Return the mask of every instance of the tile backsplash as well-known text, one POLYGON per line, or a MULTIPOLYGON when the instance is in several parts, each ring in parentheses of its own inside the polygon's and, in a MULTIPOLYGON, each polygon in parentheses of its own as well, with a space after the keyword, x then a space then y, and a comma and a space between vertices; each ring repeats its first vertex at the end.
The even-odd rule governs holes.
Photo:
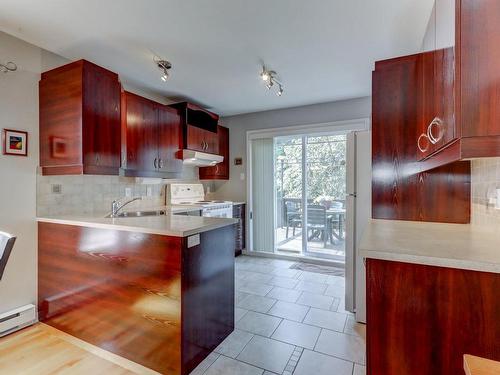
POLYGON ((471 223, 475 225, 488 226, 495 226, 500 228, 500 210, 495 209, 495 203, 489 203, 489 197, 496 198, 496 189, 500 189, 500 158, 485 158, 472 160, 471 169, 471 180, 472 212, 471 223))
POLYGON ((111 202, 115 199, 126 196, 126 189, 130 189, 131 197, 142 196, 143 200, 134 202, 127 207, 129 209, 161 206, 165 204, 165 184, 173 182, 198 182, 198 168, 185 168, 181 180, 171 180, 114 176, 81 175, 77 176, 37 176, 37 216, 72 215, 85 214, 107 214, 110 210, 111 202))

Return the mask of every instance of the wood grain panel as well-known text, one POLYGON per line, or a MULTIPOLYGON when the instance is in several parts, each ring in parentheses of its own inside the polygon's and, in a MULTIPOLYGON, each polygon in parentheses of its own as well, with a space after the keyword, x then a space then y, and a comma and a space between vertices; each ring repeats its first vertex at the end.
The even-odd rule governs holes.
POLYGON ((468 162, 447 165, 440 168, 422 172, 422 162, 418 162, 417 143, 418 136, 426 129, 427 125, 424 119, 429 119, 431 112, 442 105, 436 105, 433 95, 429 103, 423 105, 426 91, 423 82, 424 66, 429 65, 431 70, 434 69, 433 61, 425 62, 425 57, 432 56, 432 52, 377 62, 373 75, 372 142, 372 218, 460 223, 470 223, 470 166, 468 162))
POLYGON ((174 237, 46 223, 38 223, 38 298, 39 320, 76 337, 145 366, 161 373, 186 375, 234 330, 234 228, 229 226, 201 234, 200 245, 188 248, 185 239, 174 237))
POLYGON ((91 63, 88 62, 84 64, 83 75, 84 84, 83 91, 83 144, 84 166, 93 172, 102 168, 107 168, 111 171, 107 174, 117 174, 120 167, 121 143, 121 131, 120 98, 121 86, 118 79, 118 75, 91 63))
POLYGON ((403 375, 426 374, 454 375, 463 373, 463 355, 467 353, 496 360, 500 360, 500 300, 497 295, 500 288, 500 275, 496 274, 368 259, 367 264, 367 375, 403 375))
POLYGON ((181 373, 181 238, 149 235, 127 232, 43 223, 39 223, 39 256, 38 261, 39 319, 56 328, 131 360, 163 373, 181 373))
POLYGON ((156 173, 155 159, 158 160, 158 138, 157 103, 132 93, 125 91, 126 113, 126 144, 127 170, 139 172, 143 174, 149 172, 156 173))
POLYGON ((230 161, 229 150, 229 129, 225 127, 219 125, 217 128, 217 132, 218 154, 224 157, 223 162, 216 165, 212 167, 203 167, 199 168, 199 179, 216 180, 228 180, 229 178, 230 161))
POLYGON ((183 252, 182 263, 182 331, 183 373, 188 374, 228 336, 234 329, 234 262, 235 232, 233 226, 228 226, 217 230, 202 233, 200 246, 188 248, 183 252))
POLYGON ((460 33, 459 40, 461 53, 459 62, 461 71, 461 121, 462 135, 466 137, 477 136, 500 135, 500 2, 496 0, 461 0, 460 25, 460 33))
POLYGON ((82 118, 83 84, 82 80, 83 74, 83 60, 51 71, 43 73, 39 85, 39 120, 40 142, 40 163, 41 167, 82 166, 83 162, 82 147, 82 118))

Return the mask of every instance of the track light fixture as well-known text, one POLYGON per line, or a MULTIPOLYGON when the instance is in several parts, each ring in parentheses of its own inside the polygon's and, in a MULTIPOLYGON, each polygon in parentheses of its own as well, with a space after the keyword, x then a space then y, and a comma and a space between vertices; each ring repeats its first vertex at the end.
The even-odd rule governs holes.
POLYGON ((272 70, 268 70, 264 65, 260 74, 261 79, 266 83, 267 90, 271 90, 275 84, 277 85, 278 89, 276 93, 277 96, 280 97, 282 96, 284 91, 283 84, 278 80, 276 72, 272 70))
POLYGON ((6 73, 11 72, 13 72, 17 70, 17 66, 15 63, 11 62, 8 62, 5 64, 0 63, 0 72, 6 73))
POLYGON ((172 65, 169 61, 155 57, 154 60, 155 63, 162 73, 161 77, 160 77, 162 81, 166 82, 170 76, 169 71, 172 67, 172 65))

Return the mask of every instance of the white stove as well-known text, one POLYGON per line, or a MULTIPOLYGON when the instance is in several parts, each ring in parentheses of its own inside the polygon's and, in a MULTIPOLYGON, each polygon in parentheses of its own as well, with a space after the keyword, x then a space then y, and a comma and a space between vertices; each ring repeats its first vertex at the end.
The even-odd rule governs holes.
POLYGON ((173 206, 199 206, 201 210, 201 215, 205 217, 213 217, 232 218, 232 207, 233 205, 231 201, 213 200, 205 200, 203 184, 187 184, 173 183, 167 185, 166 192, 166 205, 173 206))

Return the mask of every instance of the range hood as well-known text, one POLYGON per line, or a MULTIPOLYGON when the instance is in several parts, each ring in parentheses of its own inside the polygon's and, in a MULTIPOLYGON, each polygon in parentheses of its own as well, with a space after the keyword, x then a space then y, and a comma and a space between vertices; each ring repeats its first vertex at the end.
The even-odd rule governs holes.
POLYGON ((184 165, 191 165, 203 167, 211 166, 215 166, 216 164, 220 163, 224 160, 223 156, 207 153, 185 149, 182 152, 182 157, 184 165))

